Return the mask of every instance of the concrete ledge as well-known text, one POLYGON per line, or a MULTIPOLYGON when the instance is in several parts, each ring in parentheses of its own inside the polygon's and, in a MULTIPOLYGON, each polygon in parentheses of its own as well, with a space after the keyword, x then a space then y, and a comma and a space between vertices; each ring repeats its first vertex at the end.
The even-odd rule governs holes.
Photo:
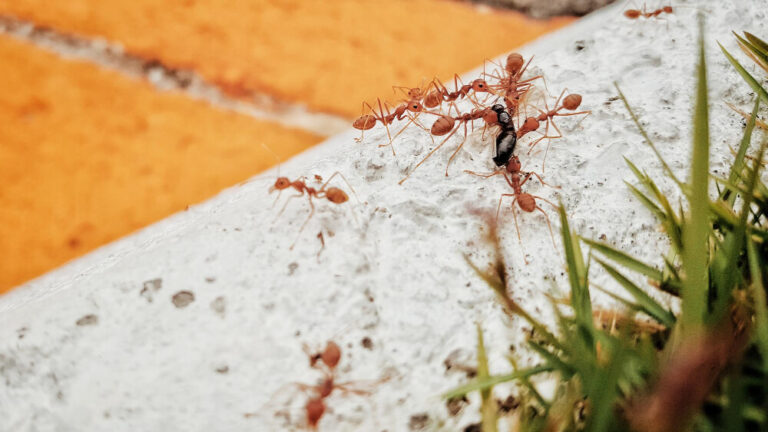
MULTIPOLYGON (((411 127, 395 142, 398 158, 377 144, 386 143, 386 134, 377 127, 358 145, 355 131, 346 132, 279 167, 280 174, 292 178, 343 172, 361 199, 336 206, 317 201, 317 212, 293 250, 288 250, 309 210, 306 201, 295 199, 280 217, 268 190, 277 172, 268 173, 45 276, 0 299, 0 422, 3 430, 301 430, 307 396, 286 386, 292 382, 314 383, 320 375, 309 368, 302 342, 318 350, 330 338, 342 347, 339 381, 389 379, 370 388, 369 396, 331 395, 320 430, 459 430, 478 419, 476 400, 455 415, 450 415, 438 394, 466 380, 462 367, 474 365, 475 321, 484 327, 493 373, 509 371, 506 348, 513 345, 524 366, 537 360, 520 346, 529 331, 522 322, 505 318, 492 293, 464 262, 463 252, 481 264, 490 258, 482 239, 483 222, 470 215, 468 208, 495 208, 499 194, 508 191, 504 183, 463 175, 462 170, 490 171, 490 142, 473 133, 445 179, 443 171, 458 136, 400 187, 397 182, 418 163, 432 143, 423 131, 411 127), (318 259, 317 232, 324 232, 325 248, 318 259)), ((647 261, 656 261, 667 242, 651 215, 630 198, 623 181, 632 177, 622 158, 626 156, 656 179, 673 202, 679 198, 632 124, 611 83, 616 79, 674 170, 684 179, 688 168, 693 81, 696 58, 696 9, 682 7, 665 20, 628 21, 619 6, 601 11, 524 49, 525 56, 535 55, 533 73, 545 74, 550 93, 580 92, 592 114, 578 126, 576 119, 558 121, 565 137, 552 143, 544 178, 563 187, 559 191, 528 183, 526 191, 565 203, 573 229, 587 237, 603 239, 647 261)), ((705 3, 712 126, 712 169, 719 173, 732 161, 727 146, 737 144, 743 129, 741 118, 721 103, 722 99, 749 108, 749 90, 715 48, 715 39, 732 49, 730 31, 744 28, 758 35, 768 33, 768 22, 760 0, 705 3)), ((552 317, 546 293, 567 287, 562 259, 552 246, 544 218, 539 213, 519 216, 522 246, 507 211, 501 231, 513 296, 526 309, 546 320, 552 317)), ((523 142, 518 149, 524 169, 541 171, 542 152, 526 155, 523 142)), ((613 290, 609 278, 595 269, 592 281, 613 290)), ((613 306, 606 298, 596 297, 596 305, 613 306)), ((499 398, 511 389, 498 388, 499 398)))

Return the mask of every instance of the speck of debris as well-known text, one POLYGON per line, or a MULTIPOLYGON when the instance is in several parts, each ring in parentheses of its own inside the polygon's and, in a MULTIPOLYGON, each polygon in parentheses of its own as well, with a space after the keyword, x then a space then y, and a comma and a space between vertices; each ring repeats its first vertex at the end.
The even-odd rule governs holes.
POLYGON ((576 51, 580 51, 584 49, 585 47, 585 42, 582 40, 580 40, 575 42, 575 47, 576 51))
POLYGON ((212 301, 210 305, 211 309, 217 314, 223 318, 225 316, 226 306, 226 302, 224 296, 219 296, 212 301))
POLYGON ((519 402, 514 396, 510 395, 506 399, 502 400, 497 400, 498 408, 499 406, 499 411, 506 414, 516 409, 519 405, 519 402))
POLYGON ((82 317, 76 321, 76 325, 81 326, 94 325, 98 324, 98 316, 93 314, 89 314, 82 317))
POLYGON ((228 373, 229 369, 230 368, 226 365, 222 365, 224 366, 217 367, 215 370, 216 372, 220 374, 224 374, 228 373))
POLYGON ((17 329, 18 339, 23 339, 26 335, 29 329, 26 327, 20 327, 22 328, 17 329))
POLYGON ((367 349, 372 349, 373 345, 373 344, 372 340, 368 337, 366 335, 361 341, 362 346, 367 349))
POLYGON ((142 289, 140 292, 141 296, 147 299, 148 302, 152 302, 155 293, 159 291, 162 287, 162 280, 163 279, 159 278, 154 279, 143 282, 142 289))
POLYGON ((194 294, 189 291, 180 291, 172 296, 172 301, 176 308, 184 308, 194 301, 194 294))
POLYGON ((409 430, 414 431, 425 430, 429 423, 429 418, 428 414, 424 413, 416 414, 411 416, 408 424, 409 430))
POLYGON ((471 424, 464 428, 462 432, 482 432, 482 428, 480 423, 474 423, 476 424, 471 424))
POLYGON ((289 276, 294 274, 299 265, 297 262, 291 262, 288 266, 289 273, 288 274, 289 276))
POLYGON ((216 281, 216 278, 214 277, 206 277, 205 280, 207 283, 212 283, 216 281))
POLYGON ((450 415, 454 416, 458 415, 461 411, 469 402, 465 395, 464 396, 451 398, 446 401, 446 407, 450 415))

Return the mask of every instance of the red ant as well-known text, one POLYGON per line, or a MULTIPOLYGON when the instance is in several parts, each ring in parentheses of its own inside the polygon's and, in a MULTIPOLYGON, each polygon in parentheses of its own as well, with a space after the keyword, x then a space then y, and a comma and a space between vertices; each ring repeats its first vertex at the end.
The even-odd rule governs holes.
MULTIPOLYGON (((324 349, 318 352, 312 352, 306 343, 303 348, 309 359, 311 368, 321 371, 324 375, 317 385, 298 383, 293 384, 300 390, 308 393, 309 398, 304 407, 306 418, 307 426, 313 430, 317 428, 318 424, 326 410, 325 400, 336 390, 346 393, 350 393, 358 395, 369 395, 369 391, 353 388, 353 382, 339 383, 335 381, 337 366, 341 359, 341 349, 334 341, 328 341, 324 349)), ((246 414, 246 417, 251 417, 256 414, 246 414)), ((378 381, 388 380, 388 377, 378 381)))
POLYGON ((457 122, 464 125, 464 139, 450 157, 446 168, 445 175, 448 176, 448 169, 452 161, 466 142, 467 136, 467 123, 482 119, 485 123, 485 127, 498 125, 498 112, 493 109, 493 107, 477 108, 466 114, 462 114, 452 105, 457 112, 457 116, 453 117, 448 114, 442 115, 435 121, 430 130, 431 135, 440 136, 447 135, 444 140, 428 153, 398 184, 401 184, 421 165, 445 143, 454 134, 458 131, 457 122))
POLYGON ((513 155, 510 159, 506 167, 488 174, 481 174, 471 171, 466 170, 465 172, 479 177, 488 178, 499 174, 503 175, 509 186, 513 189, 513 193, 501 194, 497 208, 496 220, 498 220, 504 196, 505 197, 514 197, 511 207, 520 244, 522 245, 521 237, 516 215, 515 203, 522 211, 531 213, 535 210, 539 211, 545 216, 548 226, 553 244, 557 249, 555 242, 550 220, 545 211, 536 203, 536 198, 546 202, 555 208, 558 207, 548 200, 542 197, 532 195, 522 191, 522 187, 533 175, 543 184, 552 187, 556 187, 548 184, 535 172, 522 173, 521 168, 521 164, 517 156, 513 155), (521 174, 525 174, 521 180, 521 174))
MULTIPOLYGON (((589 110, 585 111, 565 113, 559 112, 564 109, 570 111, 575 111, 581 104, 582 100, 582 96, 578 94, 570 94, 564 97, 565 89, 555 102, 555 108, 551 110, 545 105, 548 111, 544 111, 540 110, 540 115, 536 117, 528 117, 523 124, 518 130, 518 139, 530 132, 537 130, 542 122, 546 122, 546 127, 544 132, 540 138, 530 143, 529 155, 535 145, 546 138, 553 139, 562 138, 562 133, 554 121, 554 117, 564 117, 584 114, 588 115, 592 113, 589 110), (558 134, 557 136, 548 136, 549 128, 550 124, 554 127, 558 134), (562 105, 558 105, 562 98, 562 105)), ((544 157, 544 164, 549 147, 548 144, 544 157)), ((544 169, 543 163, 541 168, 544 169)))
POLYGON ((476 93, 489 92, 489 87, 485 80, 480 78, 473 80, 470 84, 465 84, 459 87, 460 77, 454 74, 454 85, 455 91, 450 92, 444 84, 439 79, 435 78, 432 82, 436 89, 427 93, 425 97, 425 105, 429 108, 433 108, 438 106, 444 101, 451 102, 463 97, 468 97, 470 90, 476 93))
POLYGON ((364 131, 374 128, 377 121, 382 123, 386 129, 393 155, 396 154, 391 142, 412 122, 423 128, 416 119, 419 113, 423 112, 424 108, 419 99, 414 98, 396 107, 393 113, 391 112, 387 103, 382 104, 381 100, 377 99, 379 109, 378 113, 369 103, 363 101, 363 112, 367 106, 371 114, 364 114, 357 118, 353 123, 353 127, 362 131, 361 136, 355 140, 360 143, 364 137, 364 131), (388 126, 396 120, 402 120, 406 117, 410 118, 409 123, 398 132, 393 139, 388 126), (409 113, 415 113, 414 117, 410 117, 409 113))
POLYGON ((629 19, 637 19, 641 17, 648 19, 656 17, 663 13, 672 14, 673 10, 672 6, 664 6, 652 11, 648 11, 644 3, 642 10, 638 9, 629 9, 624 12, 624 16, 629 19))
POLYGON ((292 188, 299 192, 297 195, 293 195, 289 197, 279 214, 278 217, 284 212, 288 204, 292 198, 307 196, 311 210, 309 215, 301 227, 296 238, 290 248, 292 250, 298 240, 301 233, 315 212, 315 208, 312 199, 314 197, 320 199, 324 198, 335 204, 341 204, 348 201, 349 197, 342 189, 335 187, 327 187, 328 183, 337 175, 340 175, 354 193, 354 190, 344 176, 340 172, 336 172, 318 189, 307 186, 303 177, 292 181, 285 177, 279 177, 269 191, 271 193, 276 190, 280 191, 277 198, 284 189, 292 188))
POLYGON ((498 84, 491 85, 491 92, 496 94, 496 91, 500 91, 510 113, 513 114, 517 111, 521 100, 533 85, 532 81, 539 79, 543 80, 543 76, 539 75, 525 80, 521 80, 522 76, 534 58, 532 56, 526 64, 522 55, 518 53, 511 53, 507 57, 504 69, 504 75, 492 74, 485 74, 497 79, 498 84))

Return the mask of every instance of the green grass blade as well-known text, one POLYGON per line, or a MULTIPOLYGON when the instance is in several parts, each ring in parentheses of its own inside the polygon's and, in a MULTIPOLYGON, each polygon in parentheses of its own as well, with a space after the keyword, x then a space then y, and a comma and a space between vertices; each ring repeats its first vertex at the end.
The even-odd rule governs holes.
POLYGON ((618 264, 629 269, 644 275, 654 281, 658 282, 662 282, 662 272, 638 260, 624 252, 620 251, 605 243, 604 243, 582 238, 584 242, 603 255, 611 259, 618 264))
POLYGON ((444 393, 442 397, 446 399, 450 399, 456 397, 460 397, 474 391, 479 391, 503 383, 519 379, 525 377, 531 377, 538 374, 551 372, 555 369, 548 365, 542 365, 520 370, 509 374, 497 376, 491 376, 483 380, 477 379, 469 383, 444 393))
POLYGON ((736 37, 739 45, 742 50, 746 54, 756 63, 763 69, 768 73, 768 54, 762 51, 759 47, 754 45, 750 42, 741 37, 734 32, 734 34, 736 37))
POLYGON ((757 343, 762 359, 763 372, 768 374, 768 308, 766 305, 766 289, 768 289, 763 282, 762 270, 768 263, 761 263, 754 243, 749 235, 746 237, 748 262, 752 279, 750 287, 755 311, 755 331, 757 343))
POLYGON ((768 55, 768 43, 767 43, 754 35, 748 32, 744 31, 745 37, 758 49, 764 54, 768 55))
POLYGON ((674 324, 676 320, 673 314, 662 306, 626 277, 613 267, 598 258, 594 259, 623 287, 624 287, 637 302, 642 311, 666 326, 670 327, 674 324))
MULTIPOLYGON (((497 421, 496 414, 497 410, 492 395, 493 386, 492 385, 480 390, 482 400, 480 409, 481 419, 482 431, 486 431, 493 432, 497 431, 497 421)), ((477 378, 480 380, 487 380, 490 376, 482 329, 479 323, 476 324, 477 336, 477 378)))
POLYGON ((683 183, 679 180, 658 151, 656 147, 640 123, 639 120, 632 109, 623 93, 620 89, 617 82, 614 81, 614 85, 619 95, 637 128, 659 160, 668 176, 674 180, 681 188, 684 187, 683 183))
POLYGON ((703 34, 703 23, 700 19, 699 52, 699 63, 697 69, 697 88, 693 122, 693 149, 689 197, 690 217, 684 233, 683 246, 683 267, 685 271, 682 293, 682 315, 681 322, 684 328, 683 333, 698 331, 700 326, 704 323, 707 305, 708 285, 708 256, 709 216, 708 209, 709 199, 708 192, 709 170, 709 139, 708 92, 703 34))
MULTIPOLYGON (((748 148, 751 142, 752 134, 754 129, 758 111, 760 104, 760 99, 756 98, 753 110, 749 119, 748 119, 744 134, 740 144, 728 177, 728 183, 732 184, 736 184, 738 179, 739 179, 744 166, 744 159, 748 148)), ((726 200, 732 208, 736 199, 736 194, 728 188, 726 188, 721 195, 721 199, 726 200)))
POLYGON ((559 207, 559 211, 561 223, 561 233, 563 241, 563 246, 565 250, 566 262, 571 289, 571 303, 577 322, 588 329, 592 329, 593 325, 592 320, 592 309, 590 296, 588 286, 587 273, 579 243, 576 236, 571 233, 565 211, 561 203, 559 207))
POLYGON ((722 45, 718 43, 721 49, 729 61, 746 82, 764 103, 768 104, 768 92, 762 88, 758 81, 747 72, 741 65, 722 45))

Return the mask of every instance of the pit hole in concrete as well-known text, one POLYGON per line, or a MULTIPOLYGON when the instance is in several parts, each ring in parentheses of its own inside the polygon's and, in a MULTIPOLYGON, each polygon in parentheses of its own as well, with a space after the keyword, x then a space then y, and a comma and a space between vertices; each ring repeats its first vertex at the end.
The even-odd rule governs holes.
POLYGON ((189 291, 180 291, 172 296, 172 301, 176 308, 184 308, 194 301, 195 298, 193 293, 189 291))

